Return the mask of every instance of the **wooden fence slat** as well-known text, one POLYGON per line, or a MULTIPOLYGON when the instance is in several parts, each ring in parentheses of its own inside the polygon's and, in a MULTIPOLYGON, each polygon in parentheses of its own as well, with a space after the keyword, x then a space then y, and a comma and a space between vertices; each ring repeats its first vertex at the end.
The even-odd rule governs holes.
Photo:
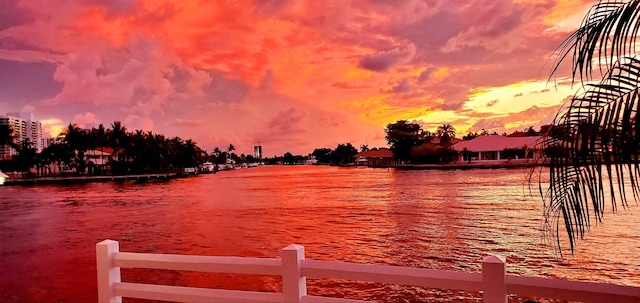
POLYGON ((412 268, 396 266, 363 264, 330 261, 308 260, 302 260, 302 274, 307 277, 320 278, 340 279, 372 282, 393 284, 421 286, 435 288, 450 289, 472 291, 481 291, 481 287, 482 277, 480 273, 473 273, 417 268, 412 268))
POLYGON ((282 295, 276 293, 213 289, 189 287, 160 285, 129 283, 115 283, 114 288, 115 292, 118 296, 141 299, 167 301, 180 302, 206 303, 210 302, 214 303, 255 302, 283 302, 282 295))
POLYGON ((182 270, 204 272, 245 274, 268 275, 281 275, 281 268, 282 264, 281 260, 273 258, 255 258, 233 257, 207 256, 166 254, 131 253, 127 252, 121 252, 115 258, 116 265, 123 268, 140 268, 155 269, 182 270))

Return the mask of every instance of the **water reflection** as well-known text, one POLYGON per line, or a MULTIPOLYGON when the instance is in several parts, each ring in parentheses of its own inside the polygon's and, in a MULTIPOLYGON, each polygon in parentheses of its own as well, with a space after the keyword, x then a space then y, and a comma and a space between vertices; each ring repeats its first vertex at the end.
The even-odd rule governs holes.
MULTIPOLYGON (((0 275, 0 291, 9 302, 36 301, 51 302, 95 301, 94 244, 108 237, 120 241, 122 250, 139 252, 278 257, 282 248, 292 243, 305 245, 307 258, 473 271, 479 270, 481 258, 490 253, 507 256, 509 273, 561 277, 640 285, 636 259, 640 241, 634 233, 639 224, 633 213, 607 217, 604 225, 593 230, 580 245, 576 255, 559 264, 553 260, 553 252, 541 246, 542 206, 538 197, 523 196, 524 170, 434 171, 398 171, 382 169, 353 169, 299 166, 295 167, 264 167, 155 183, 97 183, 68 186, 0 187, 0 265, 7 274, 0 275)), ((309 293, 396 302, 458 297, 462 293, 346 281, 310 280, 309 293)), ((138 270, 123 272, 126 280, 181 285, 276 291, 281 287, 277 278, 138 270)))

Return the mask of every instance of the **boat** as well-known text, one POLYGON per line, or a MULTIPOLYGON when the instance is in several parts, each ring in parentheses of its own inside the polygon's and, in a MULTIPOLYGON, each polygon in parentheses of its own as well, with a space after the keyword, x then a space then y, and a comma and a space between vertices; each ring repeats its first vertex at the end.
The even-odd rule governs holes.
POLYGON ((359 156, 356 162, 356 166, 359 167, 365 167, 369 166, 369 162, 366 157, 362 156, 359 156))
POLYGON ((216 168, 216 167, 213 163, 209 162, 206 162, 202 164, 201 171, 203 173, 214 173, 216 168))
POLYGON ((6 179, 10 177, 9 176, 3 173, 2 172, 1 170, 0 173, 0 185, 3 185, 6 179))

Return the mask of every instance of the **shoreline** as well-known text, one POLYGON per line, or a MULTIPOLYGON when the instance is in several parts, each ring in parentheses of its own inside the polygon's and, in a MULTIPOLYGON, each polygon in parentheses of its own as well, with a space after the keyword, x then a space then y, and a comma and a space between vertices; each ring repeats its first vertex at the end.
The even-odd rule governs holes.
POLYGON ((191 176, 179 172, 177 173, 151 174, 121 175, 107 176, 70 176, 48 177, 25 178, 15 179, 9 179, 5 180, 4 185, 27 185, 50 184, 67 184, 90 183, 95 182, 128 181, 136 181, 145 182, 143 181, 167 180, 191 176))
MULTIPOLYGON (((155 181, 162 181, 180 178, 191 177, 201 175, 199 174, 192 174, 180 172, 172 173, 141 174, 127 175, 101 176, 64 176, 46 177, 24 178, 7 178, 3 184, 8 186, 15 185, 20 185, 57 184, 77 184, 81 183, 136 181, 140 182, 155 181)), ((468 163, 467 162, 461 163, 458 162, 445 164, 408 164, 392 166, 365 166, 373 168, 391 168, 401 170, 459 170, 482 169, 499 169, 522 168, 529 168, 538 165, 535 161, 512 160, 508 161, 488 161, 468 163)), ((352 167, 357 168, 362 166, 350 165, 344 165, 344 167, 352 167)))
POLYGON ((466 161, 462 163, 458 162, 443 164, 407 164, 395 166, 392 166, 392 168, 403 170, 432 170, 436 169, 441 170, 457 170, 480 169, 498 169, 521 168, 530 168, 536 166, 544 166, 544 164, 536 163, 535 161, 519 160, 511 160, 507 161, 488 161, 467 163, 466 161))

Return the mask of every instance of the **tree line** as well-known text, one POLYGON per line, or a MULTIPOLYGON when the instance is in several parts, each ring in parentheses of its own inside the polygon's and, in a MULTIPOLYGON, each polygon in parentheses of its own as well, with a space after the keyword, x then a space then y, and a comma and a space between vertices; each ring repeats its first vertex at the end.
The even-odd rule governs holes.
POLYGON ((26 139, 18 143, 14 142, 15 136, 12 129, 6 125, 0 126, 0 143, 1 147, 10 146, 17 151, 17 155, 7 161, 2 153, 4 170, 24 172, 29 174, 31 168, 35 167, 37 176, 59 175, 68 173, 97 175, 106 174, 129 174, 171 172, 180 171, 186 167, 194 167, 206 161, 209 156, 192 139, 184 140, 178 136, 169 138, 161 134, 150 131, 129 131, 120 121, 114 121, 109 128, 105 128, 103 124, 91 129, 81 129, 76 125, 70 123, 56 139, 39 153, 36 152, 35 143, 26 139), (108 153, 109 161, 101 161, 100 159, 106 157, 108 153))
MULTIPOLYGON (((129 131, 120 121, 114 121, 108 128, 103 125, 89 129, 82 129, 70 123, 55 141, 37 154, 35 144, 26 139, 18 143, 14 143, 13 130, 7 125, 0 125, 0 133, 1 159, 5 159, 4 146, 10 146, 18 152, 12 159, 3 161, 2 170, 28 172, 35 166, 37 176, 59 175, 67 173, 99 175, 104 174, 132 174, 177 171, 187 167, 196 167, 207 161, 217 164, 261 162, 268 164, 298 164, 310 159, 315 159, 319 164, 344 165, 354 163, 357 153, 370 150, 368 145, 361 145, 359 150, 350 143, 339 144, 333 149, 324 147, 314 149, 308 156, 297 155, 287 152, 283 155, 270 158, 258 159, 251 155, 233 153, 237 149, 232 143, 224 150, 216 147, 209 153, 201 148, 193 141, 175 137, 168 138, 161 134, 150 131, 129 131), (108 152, 110 156, 107 165, 96 160, 101 157, 103 152, 108 152)), ((433 131, 424 130, 420 124, 402 119, 385 127, 385 138, 390 149, 397 160, 415 163, 438 163, 454 161, 459 153, 450 148, 456 137, 456 129, 450 124, 443 124, 433 131)), ((527 130, 513 132, 507 136, 536 136, 547 130, 549 126, 543 126, 539 133, 531 127, 527 130)), ((461 139, 470 140, 479 136, 492 134, 485 130, 480 132, 470 133, 461 139)))

